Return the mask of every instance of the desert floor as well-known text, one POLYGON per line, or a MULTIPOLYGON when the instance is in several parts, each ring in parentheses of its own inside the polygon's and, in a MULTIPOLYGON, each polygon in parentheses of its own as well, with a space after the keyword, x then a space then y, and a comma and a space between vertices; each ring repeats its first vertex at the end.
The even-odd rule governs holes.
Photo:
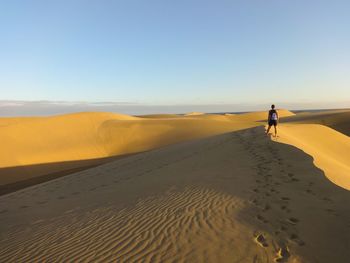
POLYGON ((196 262, 348 262, 350 255, 350 110, 295 113, 280 109, 279 137, 267 136, 264 129, 266 112, 221 115, 207 114, 129 116, 109 113, 81 113, 47 117, 19 118, 0 118, 0 136, 2 143, 0 150, 0 256, 0 262, 196 262))

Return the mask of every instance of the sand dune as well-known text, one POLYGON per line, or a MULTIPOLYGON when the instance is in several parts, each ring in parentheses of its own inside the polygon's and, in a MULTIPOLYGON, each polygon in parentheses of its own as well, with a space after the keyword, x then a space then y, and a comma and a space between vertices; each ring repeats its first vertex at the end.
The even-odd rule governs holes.
MULTIPOLYGON (((313 163, 313 159, 309 155, 293 146, 270 140, 263 132, 263 127, 256 127, 203 139, 169 146, 115 161, 0 197, 0 262, 73 261, 130 262, 347 262, 350 256, 350 225, 349 192, 331 183, 313 163)), ((289 138, 298 135, 298 124, 282 127, 280 139, 285 135, 289 138)))
POLYGON ((350 137, 350 109, 347 110, 331 110, 316 112, 306 112, 298 114, 294 116, 283 119, 283 122, 303 123, 314 124, 320 124, 328 126, 350 137))
POLYGON ((325 126, 313 124, 287 125, 288 124, 280 126, 279 131, 280 136, 277 140, 297 147, 301 149, 309 155, 313 156, 315 165, 324 171, 327 177, 334 183, 346 189, 350 190, 350 138, 343 134, 325 126))
MULTIPOLYGON (((233 121, 225 116, 217 116, 213 118, 202 118, 188 117, 172 119, 144 119, 126 115, 107 113, 79 113, 39 118, 12 119, 0 119, 0 123, 4 124, 0 130, 0 136, 2 140, 0 164, 0 168, 23 166, 70 161, 89 160, 139 152, 144 151, 179 142, 246 128, 259 125, 255 123, 240 121, 233 121)), ((26 174, 19 176, 8 176, 0 171, 0 184, 14 183, 20 179, 27 180, 26 174)), ((61 164, 60 169, 68 168, 61 164)), ((60 170, 53 170, 49 172, 55 172, 60 170)))
POLYGON ((200 112, 189 112, 191 113, 186 113, 185 116, 197 116, 204 115, 204 113, 200 112))
MULTIPOLYGON (((249 121, 266 121, 268 113, 267 111, 260 111, 256 112, 253 112, 241 114, 238 114, 236 115, 238 119, 249 121)), ((294 116, 295 114, 290 111, 283 109, 278 109, 278 114, 280 118, 286 118, 284 117, 294 116)))
MULTIPOLYGON (((233 115, 203 114, 172 117, 165 115, 138 117, 108 113, 82 113, 40 118, 0 118, 0 136, 3 140, 0 162, 0 178, 5 187, 29 178, 41 184, 0 196, 0 262, 85 261, 110 262, 319 262, 347 262, 350 257, 350 157, 350 137, 321 124, 305 124, 307 119, 315 123, 316 115, 311 113, 297 114, 280 110, 279 138, 271 138, 265 135, 262 121, 267 112, 259 112, 233 115), (51 176, 46 183, 37 176, 48 172, 58 172, 57 176, 51 176), (112 158, 128 153, 137 153, 117 160, 112 158), (70 175, 59 177, 68 166, 70 175), (84 166, 95 167, 83 170, 84 166)), ((335 125, 347 122, 347 112, 337 112, 326 117, 335 125)))
MULTIPOLYGON (((38 176, 78 168, 80 164, 76 161, 90 161, 98 165, 98 159, 145 151, 183 141, 202 138, 208 136, 243 129, 260 125, 259 121, 266 117, 266 112, 253 112, 244 114, 231 115, 209 114, 190 114, 186 116, 161 114, 157 115, 148 115, 140 117, 109 113, 83 113, 71 114, 49 117, 19 118, 0 118, 0 136, 4 140, 1 148, 2 156, 0 160, 0 185, 12 183, 38 176), (39 164, 52 164, 49 170, 43 168, 38 170, 30 167, 39 164), (1 169, 11 167, 17 168, 12 171, 1 169), (29 167, 24 169, 19 169, 16 167, 29 167), (61 165, 53 165, 57 162, 61 165)), ((287 110, 279 110, 279 114, 283 121, 299 121, 307 119, 310 114, 295 115, 287 110)), ((342 119, 344 124, 346 119, 343 115, 342 119)), ((345 113, 337 111, 337 115, 345 113)), ((293 143, 298 147, 301 145, 293 143)))
POLYGON ((146 118, 161 119, 178 118, 184 117, 182 115, 176 114, 150 114, 148 115, 139 115, 138 117, 142 118, 146 118))

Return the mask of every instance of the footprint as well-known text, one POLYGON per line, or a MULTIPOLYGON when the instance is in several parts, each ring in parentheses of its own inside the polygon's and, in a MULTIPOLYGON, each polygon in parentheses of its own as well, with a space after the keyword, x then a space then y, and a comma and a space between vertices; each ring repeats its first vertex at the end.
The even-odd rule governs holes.
POLYGON ((284 205, 283 205, 279 207, 283 210, 284 210, 288 207, 284 205))
POLYGON ((260 246, 264 247, 268 247, 268 244, 265 237, 264 238, 263 234, 259 234, 259 235, 255 237, 255 242, 257 242, 260 246))
POLYGON ((324 197, 323 200, 329 202, 333 202, 331 201, 333 200, 328 197, 324 197))
POLYGON ((256 217, 256 218, 264 223, 268 223, 268 219, 267 221, 263 216, 262 217, 259 213, 256 217))
POLYGON ((282 247, 278 249, 277 255, 275 259, 274 258, 275 262, 286 262, 290 256, 290 253, 288 247, 282 247))
POLYGON ((281 200, 285 201, 289 201, 291 199, 288 197, 281 197, 281 200))
POLYGON ((271 208, 269 204, 266 204, 263 209, 263 211, 271 210, 269 209, 271 208))
POLYGON ((290 237, 291 240, 300 246, 304 246, 305 244, 305 242, 299 238, 297 234, 291 234, 290 237))
POLYGON ((329 208, 325 210, 328 212, 331 213, 335 212, 334 211, 334 210, 329 208))
POLYGON ((257 199, 253 199, 252 202, 253 204, 257 205, 258 204, 258 200, 257 199))
POLYGON ((288 222, 294 225, 298 223, 299 221, 297 218, 291 217, 288 219, 288 222))
POLYGON ((57 199, 65 199, 65 197, 64 196, 61 196, 57 197, 57 199))
POLYGON ((283 225, 280 227, 281 231, 287 231, 288 229, 288 227, 283 225))

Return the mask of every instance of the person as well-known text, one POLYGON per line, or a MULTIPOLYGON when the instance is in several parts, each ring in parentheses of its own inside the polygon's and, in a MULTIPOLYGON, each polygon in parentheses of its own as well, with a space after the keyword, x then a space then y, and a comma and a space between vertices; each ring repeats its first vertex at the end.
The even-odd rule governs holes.
POLYGON ((268 128, 266 132, 268 135, 272 125, 274 126, 275 136, 276 138, 277 134, 277 124, 279 119, 277 111, 275 109, 275 105, 271 105, 271 110, 269 110, 268 117, 268 128))

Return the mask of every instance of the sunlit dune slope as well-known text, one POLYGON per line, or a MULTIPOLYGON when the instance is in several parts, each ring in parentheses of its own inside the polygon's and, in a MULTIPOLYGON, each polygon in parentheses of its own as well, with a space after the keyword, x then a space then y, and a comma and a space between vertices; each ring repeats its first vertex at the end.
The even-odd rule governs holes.
MULTIPOLYGON (((186 118, 206 120, 226 121, 228 121, 232 120, 237 122, 240 119, 235 118, 235 115, 231 115, 217 114, 199 114, 197 115, 186 115, 186 118)), ((246 121, 245 119, 244 121, 246 121)))
POLYGON ((0 128, 3 127, 20 123, 23 123, 29 121, 29 122, 34 120, 36 119, 40 119, 40 117, 15 117, 17 118, 9 117, 5 117, 1 118, 0 116, 0 128))
POLYGON ((349 137, 326 126, 314 124, 285 124, 280 126, 279 131, 280 136, 277 140, 297 147, 313 157, 315 165, 324 171, 329 180, 341 187, 350 190, 350 139, 349 137))
MULTIPOLYGON (((241 120, 252 121, 262 121, 267 119, 268 112, 266 111, 260 111, 256 112, 253 112, 241 114, 234 115, 241 120)), ((278 114, 280 118, 282 118, 290 116, 294 116, 295 114, 287 110, 283 109, 278 109, 278 114)))
POLYGON ((174 114, 150 114, 146 115, 140 115, 137 117, 143 118, 160 119, 175 118, 179 118, 183 117, 182 115, 174 114))
POLYGON ((78 113, 49 117, 26 119, 26 121, 13 121, 14 124, 1 127, 0 136, 2 138, 0 167, 7 167, 43 163, 90 159, 143 151, 186 140, 201 138, 207 136, 250 127, 257 125, 249 122, 220 121, 207 119, 180 118, 176 119, 145 119, 124 115, 109 113, 78 113))
POLYGON ((189 112, 191 113, 186 113, 185 116, 196 116, 203 115, 206 113, 198 112, 189 112))
MULTIPOLYGON (((311 157, 293 146, 272 141, 264 133, 263 126, 243 130, 160 148, 134 155, 15 192, 0 197, 0 262, 196 262, 256 262, 312 263, 349 262, 350 227, 349 192, 331 183, 314 164, 311 157)), ((284 134, 290 137, 296 132, 292 129, 282 128, 284 134)))
POLYGON ((333 111, 326 110, 328 111, 314 112, 309 112, 301 113, 291 117, 285 118, 282 122, 290 122, 297 123, 322 124, 328 126, 346 135, 350 136, 350 110, 331 110, 333 111))

